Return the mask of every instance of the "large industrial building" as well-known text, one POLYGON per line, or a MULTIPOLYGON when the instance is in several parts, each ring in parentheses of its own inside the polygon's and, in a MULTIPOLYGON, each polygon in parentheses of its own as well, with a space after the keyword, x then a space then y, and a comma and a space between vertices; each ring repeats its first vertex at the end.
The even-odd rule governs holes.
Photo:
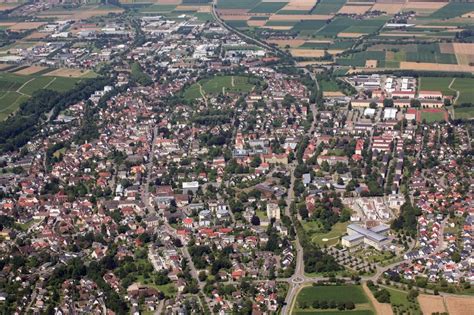
POLYGON ((363 244, 373 247, 378 250, 381 250, 388 244, 389 240, 387 234, 390 229, 387 225, 379 225, 372 228, 368 229, 356 224, 351 224, 347 226, 347 236, 342 237, 342 244, 344 247, 351 248, 359 247, 363 244))

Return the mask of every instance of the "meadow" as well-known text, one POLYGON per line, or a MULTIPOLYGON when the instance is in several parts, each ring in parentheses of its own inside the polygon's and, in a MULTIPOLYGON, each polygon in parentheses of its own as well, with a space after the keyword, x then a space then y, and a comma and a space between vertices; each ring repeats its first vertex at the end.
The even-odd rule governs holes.
POLYGON ((211 95, 216 95, 220 93, 244 93, 249 92, 253 89, 254 85, 249 82, 249 78, 242 76, 218 76, 211 79, 204 79, 199 81, 187 88, 184 92, 184 98, 191 100, 198 98, 202 98, 202 93, 206 96, 211 95))

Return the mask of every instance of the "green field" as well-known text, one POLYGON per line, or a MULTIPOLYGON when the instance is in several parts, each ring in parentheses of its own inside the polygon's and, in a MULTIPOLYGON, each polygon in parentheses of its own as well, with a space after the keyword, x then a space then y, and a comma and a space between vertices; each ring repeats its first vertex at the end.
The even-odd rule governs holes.
POLYGON ((319 83, 320 87, 322 91, 332 91, 330 92, 340 91, 339 86, 338 86, 336 81, 334 80, 320 80, 319 83))
POLYGON ((411 53, 406 53, 406 61, 416 62, 438 63, 443 64, 457 64, 457 60, 455 54, 444 54, 439 51, 439 46, 436 44, 432 45, 430 44, 428 45, 419 45, 417 52, 411 53))
POLYGON ((449 86, 453 80, 453 78, 447 77, 420 77, 419 80, 419 90, 441 91, 444 95, 454 95, 456 92, 450 89, 449 90, 449 86))
POLYGON ((283 8, 287 3, 285 2, 262 2, 253 8, 250 12, 253 13, 274 13, 283 8))
POLYGON ((361 286, 355 285, 329 285, 325 286, 308 286, 301 289, 297 295, 292 314, 341 314, 342 312, 346 313, 365 314, 374 314, 371 303, 370 303, 361 286), (340 311, 336 309, 316 309, 312 307, 314 301, 323 302, 321 301, 340 303, 352 302, 356 305, 354 310, 340 311))
POLYGON ((242 76, 217 76, 211 79, 203 79, 187 88, 184 92, 183 96, 187 99, 194 99, 202 97, 201 90, 204 95, 215 95, 221 93, 244 93, 249 92, 253 89, 254 85, 249 82, 249 78, 242 76))
POLYGON ((176 7, 176 5, 166 5, 154 4, 150 6, 145 6, 140 8, 139 11, 141 13, 152 13, 169 12, 173 11, 176 7))
POLYGON ((443 19, 457 17, 470 12, 474 11, 474 3, 464 3, 452 2, 431 14, 431 18, 439 19, 443 19))
POLYGON ((70 78, 34 75, 17 75, 5 72, 0 74, 0 121, 5 120, 8 116, 16 111, 22 102, 26 101, 35 92, 42 89, 48 89, 60 92, 66 91, 72 88, 81 79, 75 78, 70 78))
POLYGON ((455 119, 473 119, 474 117, 474 107, 456 107, 455 105, 454 109, 455 115, 455 119))
POLYGON ((456 102, 456 104, 469 103, 474 103, 474 79, 472 78, 456 78, 454 82, 451 87, 454 90, 459 91, 459 97, 456 102))
POLYGON ((220 9, 251 9, 261 3, 261 1, 259 0, 237 0, 239 1, 233 0, 219 0, 217 4, 217 8, 220 9))
POLYGON ((422 121, 426 121, 426 123, 429 123, 443 121, 445 120, 445 116, 443 112, 437 112, 431 113, 433 112, 428 112, 422 111, 421 114, 421 119, 422 121))
POLYGON ((323 14, 321 15, 335 13, 341 9, 342 7, 346 2, 346 0, 321 0, 320 2, 319 0, 315 7, 311 12, 311 14, 323 14))
POLYGON ((374 313, 373 311, 369 310, 357 310, 347 311, 349 310, 341 311, 327 311, 307 310, 300 310, 292 312, 293 315, 338 315, 342 314, 357 315, 373 315, 374 313))
POLYGON ((309 234, 313 242, 321 246, 326 245, 331 246, 337 244, 339 241, 339 237, 345 234, 348 222, 343 222, 345 223, 340 222, 336 223, 328 233, 321 232, 322 226, 318 221, 308 221, 303 223, 303 227, 305 231, 309 234), (327 239, 327 241, 323 240, 327 239))
POLYGON ((303 35, 309 35, 316 34, 319 30, 320 29, 326 25, 326 21, 322 20, 303 20, 294 25, 292 29, 293 31, 298 32, 303 35))
POLYGON ((363 290, 361 286, 351 285, 329 285, 325 286, 311 286, 303 288, 299 293, 297 297, 297 301, 313 302, 315 299, 342 302, 352 301, 353 303, 358 304, 369 303, 369 301, 363 290))
POLYGON ((384 286, 383 288, 387 289, 390 294, 390 303, 392 306, 392 308, 396 314, 404 313, 408 313, 416 315, 421 315, 420 309, 416 299, 415 298, 415 302, 410 302, 407 297, 408 297, 408 293, 400 290, 384 286))

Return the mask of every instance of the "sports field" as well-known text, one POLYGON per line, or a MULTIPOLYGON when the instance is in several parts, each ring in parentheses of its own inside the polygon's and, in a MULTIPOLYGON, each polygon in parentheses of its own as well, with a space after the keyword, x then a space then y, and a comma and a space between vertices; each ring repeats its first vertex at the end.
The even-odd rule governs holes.
POLYGON ((60 92, 66 91, 72 88, 80 79, 74 78, 60 78, 53 76, 29 75, 20 75, 4 72, 0 74, 0 120, 5 120, 8 116, 16 111, 22 102, 26 101, 35 92, 42 89, 48 89, 60 92))
POLYGON ((442 111, 434 111, 422 110, 421 113, 421 119, 422 121, 426 121, 426 123, 430 123, 444 121, 445 119, 445 113, 442 111))

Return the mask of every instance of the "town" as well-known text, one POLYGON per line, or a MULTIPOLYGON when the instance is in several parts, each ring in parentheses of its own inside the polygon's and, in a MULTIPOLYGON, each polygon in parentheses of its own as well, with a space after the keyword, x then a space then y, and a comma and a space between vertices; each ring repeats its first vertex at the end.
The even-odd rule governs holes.
POLYGON ((456 108, 465 91, 454 93, 439 82, 471 79, 472 74, 441 74, 392 71, 338 72, 338 65, 300 65, 282 49, 250 36, 220 18, 213 2, 179 2, 176 15, 156 13, 139 14, 126 6, 74 4, 73 8, 50 2, 37 2, 5 7, 5 48, 0 47, 0 86, 7 105, 0 112, 0 308, 4 314, 254 314, 301 314, 308 312, 362 312, 366 314, 424 314, 428 308, 434 313, 469 314, 474 301, 463 296, 472 294, 474 226, 472 120, 458 117, 456 108))

